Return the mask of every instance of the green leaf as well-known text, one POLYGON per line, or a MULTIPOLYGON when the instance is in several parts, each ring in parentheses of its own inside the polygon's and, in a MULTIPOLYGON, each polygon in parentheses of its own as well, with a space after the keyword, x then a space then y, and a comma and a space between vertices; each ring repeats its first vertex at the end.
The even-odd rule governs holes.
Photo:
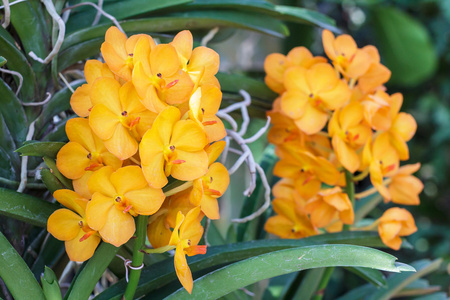
POLYGON ((34 225, 42 227, 46 227, 48 217, 56 210, 60 208, 60 206, 23 193, 19 193, 10 189, 0 188, 0 214, 34 225))
POLYGON ((326 269, 327 268, 317 268, 309 270, 308 270, 300 285, 298 289, 292 298, 293 299, 297 300, 304 299, 312 299, 313 296, 317 290, 319 286, 321 279, 323 276, 326 269))
POLYGON ((7 63, 7 60, 2 56, 0 56, 0 67, 1 67, 7 63))
POLYGON ((416 268, 417 272, 413 274, 397 274, 390 277, 388 279, 386 288, 377 290, 375 293, 373 293, 369 299, 378 300, 386 300, 391 299, 404 288, 417 279, 422 277, 438 269, 442 263, 443 260, 441 258, 433 261, 425 260, 420 261, 413 264, 416 268))
MULTIPOLYGON (((8 289, 14 298, 15 299, 30 299, 30 296, 37 300, 45 300, 45 297, 41 288, 28 267, 22 258, 8 241, 4 235, 0 231, 0 276, 8 289)), ((0 188, 0 199, 2 196, 2 192, 0 188)))
POLYGON ((407 86, 414 86, 429 78, 433 75, 437 68, 438 58, 427 29, 419 22, 406 13, 395 8, 383 6, 373 8, 372 12, 374 29, 379 41, 379 48, 382 60, 384 60, 385 64, 392 72, 390 83, 407 86))
POLYGON ((41 280, 42 286, 44 293, 46 299, 51 300, 62 300, 61 292, 59 287, 58 280, 58 279, 51 268, 45 267, 43 275, 41 276, 41 280))
MULTIPOLYGON (((1 157, 7 158, 12 166, 16 173, 19 173, 20 167, 20 159, 19 154, 14 152, 16 148, 16 146, 9 130, 6 124, 2 115, 0 113, 0 148, 2 148, 6 153, 1 157)), ((11 180, 15 177, 10 177, 11 180)))
POLYGON ((50 170, 61 183, 67 188, 73 190, 72 180, 66 178, 65 176, 61 174, 56 165, 56 164, 55 160, 48 157, 44 157, 44 161, 47 166, 48 166, 50 170))
POLYGON ((0 111, 11 135, 16 145, 20 145, 25 139, 27 132, 27 123, 25 115, 25 112, 22 107, 19 100, 12 91, 8 85, 2 80, 0 80, 0 111))
POLYGON ((52 194, 57 190, 66 188, 50 170, 51 169, 43 168, 41 171, 41 178, 43 182, 49 191, 52 194))
MULTIPOLYGON (((173 7, 191 2, 193 0, 171 0, 159 1, 137 0, 128 0, 126 1, 120 1, 105 3, 103 7, 103 10, 113 16, 118 20, 125 19, 134 16, 141 15, 166 8, 171 8, 173 11, 173 7)), ((73 13, 70 17, 67 23, 67 32, 69 33, 82 28, 90 27, 94 19, 97 12, 92 6, 91 8, 82 10, 77 13, 73 13)), ((111 23, 110 19, 102 18, 99 24, 111 23)))
POLYGON ((22 156, 37 156, 42 157, 46 156, 50 158, 56 159, 56 156, 61 147, 65 145, 65 143, 61 142, 43 142, 35 141, 27 143, 15 151, 21 153, 22 156))
POLYGON ((279 13, 281 19, 288 21, 299 23, 313 24, 332 31, 336 32, 340 31, 334 26, 336 25, 335 20, 327 16, 316 11, 298 7, 277 5, 274 10, 279 13))
POLYGON ((48 235, 47 229, 43 229, 44 233, 46 237, 43 242, 40 243, 38 249, 34 249, 34 254, 38 253, 37 257, 35 256, 32 259, 32 265, 31 270, 35 276, 35 277, 39 278, 41 276, 42 272, 46 266, 53 267, 57 264, 60 259, 65 255, 65 245, 64 241, 58 240, 51 235, 48 235))
POLYGON ((355 224, 362 220, 365 216, 371 212, 378 204, 382 202, 383 198, 378 192, 377 193, 359 200, 360 201, 356 201, 355 206, 355 217, 354 222, 355 224))
MULTIPOLYGON (((39 57, 44 58, 48 54, 47 50, 49 47, 49 43, 50 39, 49 32, 44 15, 40 2, 30 1, 21 2, 11 7, 11 22, 14 27, 27 54, 32 51, 39 57)), ((31 64, 35 70, 42 71, 46 66, 31 59, 31 64)))
POLYGON ((266 100, 264 108, 268 107, 270 109, 273 101, 277 96, 277 94, 268 88, 264 82, 255 79, 247 76, 242 75, 222 73, 220 71, 216 76, 219 81, 221 85, 221 90, 224 92, 238 93, 242 89, 249 93, 253 97, 255 97, 262 100, 266 100))
MULTIPOLYGON (((54 94, 49 102, 44 106, 40 116, 38 118, 35 125, 36 127, 36 137, 41 137, 44 133, 50 124, 54 116, 59 114, 62 112, 70 109, 70 100, 72 93, 66 86, 54 94)), ((70 83, 71 86, 74 90, 86 82, 83 80, 78 80, 70 83)))
POLYGON ((195 281, 191 296, 183 287, 165 299, 193 299, 191 297, 198 299, 216 299, 233 291, 261 280, 297 271, 313 268, 340 266, 368 267, 393 272, 400 272, 406 270, 395 264, 396 257, 375 249, 358 246, 348 245, 320 245, 281 250, 264 254, 241 261, 212 272, 196 280, 195 281))
POLYGON ((364 268, 358 267, 348 267, 346 269, 362 278, 376 286, 382 286, 386 285, 386 279, 384 275, 379 271, 375 269, 364 268))
MULTIPOLYGON (((35 81, 35 75, 25 56, 17 47, 14 40, 10 34, 2 27, 0 27, 0 53, 8 62, 7 67, 11 70, 15 71, 21 74, 23 78, 23 84, 21 90, 19 94, 24 102, 29 102, 34 98, 36 82, 35 81)), ((16 76, 12 76, 15 80, 17 87, 20 81, 17 76, 16 76)))
MULTIPOLYGON (((372 232, 339 232, 339 233, 319 235, 297 240, 261 240, 218 246, 208 247, 206 255, 198 255, 187 259, 192 272, 233 262, 277 250, 302 246, 317 245, 328 243, 333 244, 350 244, 374 247, 386 247, 379 238, 378 233, 372 232)), ((176 275, 173 265, 173 260, 167 260, 143 269, 135 297, 141 296, 176 279, 176 275), (153 271, 158 269, 158 274, 153 271)), ((94 298, 97 300, 104 299, 119 299, 126 285, 125 280, 120 281, 94 298)))
POLYGON ((89 260, 85 266, 77 277, 72 283, 69 293, 65 297, 65 299, 70 300, 88 299, 95 286, 100 278, 103 274, 109 264, 115 256, 119 248, 105 242, 102 242, 94 254, 89 260))

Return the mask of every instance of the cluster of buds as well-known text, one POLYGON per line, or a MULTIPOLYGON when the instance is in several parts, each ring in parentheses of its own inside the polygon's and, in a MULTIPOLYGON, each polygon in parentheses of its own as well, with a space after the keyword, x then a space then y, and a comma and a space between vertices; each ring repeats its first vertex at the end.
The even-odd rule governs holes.
MULTIPOLYGON (((381 64, 378 50, 373 46, 358 48, 352 37, 348 35, 335 36, 325 29, 322 34, 324 50, 331 63, 325 57, 315 57, 304 47, 293 48, 286 56, 277 53, 269 55, 265 60, 266 84, 280 95, 274 102, 273 109, 269 113, 273 125, 268 135, 268 140, 276 146, 276 152, 280 159, 275 166, 274 174, 282 179, 273 187, 273 209, 277 214, 267 220, 265 230, 283 238, 299 238, 317 234, 324 231, 333 232, 342 230, 343 224, 352 225, 354 221, 354 206, 345 189, 368 176, 374 188, 356 195, 357 199, 378 192, 388 202, 404 205, 419 205, 419 195, 423 188, 422 181, 411 175, 419 169, 420 164, 400 166, 400 161, 409 160, 408 141, 413 137, 417 126, 412 115, 400 111, 403 99, 400 93, 389 95, 383 85, 389 80, 391 72, 381 64)), ((400 236, 409 235, 416 231, 414 219, 406 209, 392 208, 386 211, 381 218, 374 222, 373 227, 378 225, 378 230, 383 243, 394 249, 399 249, 401 244, 400 236)))
POLYGON ((175 269, 182 284, 190 292, 192 288, 192 276, 186 261, 185 255, 205 254, 207 247, 198 245, 204 232, 200 222, 206 216, 211 219, 219 219, 218 198, 225 192, 229 183, 228 171, 223 165, 215 161, 225 147, 225 142, 219 141, 226 136, 224 125, 216 115, 221 103, 222 95, 218 81, 215 76, 219 67, 219 55, 214 51, 206 47, 193 48, 193 37, 189 31, 182 31, 168 44, 156 44, 151 36, 143 34, 128 37, 114 26, 107 31, 101 50, 105 63, 95 60, 87 60, 84 71, 87 83, 77 89, 71 99, 71 108, 80 117, 71 119, 67 122, 66 131, 69 141, 57 154, 57 167, 62 174, 73 181, 74 190, 59 190, 54 193, 54 198, 67 208, 56 211, 48 220, 48 231, 57 238, 64 241, 69 258, 74 261, 84 261, 90 258, 101 240, 118 247, 127 242, 135 233, 135 218, 139 215, 150 216, 147 228, 148 240, 154 248, 160 248, 165 251, 175 249, 175 269))

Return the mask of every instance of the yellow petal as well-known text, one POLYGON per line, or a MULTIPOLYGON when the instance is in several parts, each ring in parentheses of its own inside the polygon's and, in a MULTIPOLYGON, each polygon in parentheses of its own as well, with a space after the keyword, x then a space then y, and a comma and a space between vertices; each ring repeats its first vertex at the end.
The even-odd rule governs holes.
POLYGON ((90 96, 93 105, 102 104, 106 106, 110 111, 116 115, 120 115, 123 111, 120 104, 119 95, 119 90, 121 86, 119 82, 111 78, 100 78, 93 83, 90 96))
POLYGON ((193 286, 193 281, 191 272, 187 263, 187 261, 181 243, 179 243, 176 248, 174 259, 175 268, 177 276, 180 282, 183 286, 188 292, 190 294, 191 294, 193 286))
POLYGON ((66 132, 68 137, 71 142, 75 142, 81 145, 87 150, 91 152, 95 151, 96 148, 95 143, 95 138, 90 128, 88 120, 83 118, 74 118, 67 121, 66 126, 66 132))
POLYGON ((175 47, 182 63, 185 66, 191 57, 193 45, 193 38, 191 32, 187 30, 183 30, 176 35, 173 40, 170 44, 175 47))
POLYGON ((138 94, 141 99, 145 98, 147 91, 150 86, 152 86, 150 77, 148 75, 150 71, 148 65, 147 68, 148 68, 147 73, 144 66, 142 62, 138 61, 135 65, 133 70, 132 77, 132 82, 135 87, 138 94))
POLYGON ((78 223, 83 219, 79 215, 67 209, 59 209, 52 214, 49 218, 47 224, 47 228, 48 232, 52 234, 56 238, 63 241, 70 240, 76 237, 81 229, 78 223))
POLYGON ((138 144, 136 140, 132 137, 128 129, 127 129, 120 124, 116 126, 114 133, 110 139, 104 141, 105 147, 113 154, 120 159, 123 160, 127 159, 132 156, 137 152, 138 148, 138 144))
POLYGON ((335 71, 332 66, 326 63, 320 63, 313 66, 306 71, 306 80, 310 90, 314 94, 326 92, 331 90, 337 85, 338 79, 335 71))
POLYGON ((198 178, 206 173, 208 169, 208 158, 206 152, 203 150, 196 152, 188 152, 181 150, 177 150, 177 160, 181 160, 186 162, 172 165, 171 174, 174 178, 185 181, 189 181, 198 178))
POLYGON ((156 213, 159 209, 164 201, 165 196, 161 189, 152 188, 147 186, 146 188, 135 190, 130 191, 124 194, 124 195, 130 202, 135 212, 141 215, 150 215, 156 213))
POLYGON ((89 191, 87 182, 93 173, 93 171, 86 171, 84 175, 80 178, 72 181, 74 189, 75 192, 81 196, 86 199, 91 199, 92 195, 89 191))
POLYGON ((101 240, 99 236, 96 234, 91 235, 89 238, 80 242, 80 239, 86 234, 84 231, 80 230, 78 235, 74 239, 65 242, 65 248, 68 256, 71 261, 83 262, 91 258, 101 240))
POLYGON ((304 93, 304 94, 308 95, 311 93, 311 89, 307 81, 306 77, 307 73, 307 69, 306 69, 302 67, 292 67, 285 71, 283 82, 287 90, 293 90, 304 93))
POLYGON ((393 122, 391 130, 397 133, 401 136, 404 141, 409 141, 414 135, 417 129, 417 124, 414 118, 409 114, 401 112, 397 116, 393 122))
POLYGON ((144 177, 141 168, 137 166, 127 166, 119 169, 110 176, 111 183, 113 184, 118 194, 122 195, 128 192, 144 188, 148 186, 147 182, 144 177))
POLYGON ((109 210, 104 226, 99 230, 99 232, 103 240, 117 247, 119 247, 127 242, 133 235, 135 231, 135 222, 133 217, 129 213, 124 213, 114 207, 109 210))
POLYGON ((103 194, 112 198, 117 192, 114 186, 110 181, 110 177, 114 170, 111 166, 105 166, 100 169, 92 174, 88 181, 88 187, 91 193, 99 192, 103 194))
POLYGON ((326 29, 322 31, 322 37, 324 50, 326 54, 331 60, 335 60, 336 56, 336 51, 334 48, 334 44, 335 38, 332 32, 326 29))
POLYGON ((86 149, 79 144, 73 142, 69 142, 61 148, 57 155, 57 167, 60 172, 66 177, 70 179, 77 179, 83 176, 86 171, 85 168, 90 165, 90 160, 86 157, 89 153, 86 149))
POLYGON ((322 101, 323 101, 325 106, 329 109, 334 110, 343 106, 350 99, 351 93, 347 84, 343 80, 339 80, 336 84, 333 89, 324 92, 320 92, 319 96, 322 101))
POLYGON ((172 136, 170 142, 171 145, 174 145, 176 150, 181 150, 191 152, 200 150, 204 148, 208 142, 206 135, 202 128, 193 121, 191 120, 181 120, 176 122, 173 128, 172 136))
POLYGON ((164 78, 169 77, 175 74, 175 72, 179 70, 180 66, 180 62, 178 56, 178 54, 173 46, 168 44, 159 44, 151 51, 150 56, 150 62, 151 74, 155 75, 157 74, 161 74, 161 77, 164 78))
POLYGON ((346 169, 352 173, 356 172, 360 166, 360 162, 359 157, 354 149, 353 149, 346 144, 340 137, 336 135, 337 136, 333 136, 332 140, 333 148, 334 149, 336 154, 339 161, 346 169))
POLYGON ((151 221, 147 227, 147 236, 149 241, 153 247, 153 248, 157 248, 167 246, 169 242, 172 232, 168 226, 166 226, 165 217, 167 216, 164 214, 159 216, 155 219, 151 221))
POLYGON ((218 141, 216 142, 211 144, 205 148, 206 154, 207 152, 209 162, 208 164, 210 165, 216 161, 223 151, 226 145, 226 142, 224 141, 218 141))
POLYGON ((78 215, 83 216, 85 215, 86 206, 88 202, 88 199, 82 197, 82 196, 75 192, 67 189, 62 189, 55 191, 53 194, 54 197, 59 203, 73 211, 75 211, 78 215))
POLYGON ((307 96, 300 92, 292 91, 288 91, 284 93, 281 99, 281 108, 284 114, 290 118, 294 119, 298 119, 302 117, 306 111, 307 103, 307 96))
POLYGON ((287 63, 287 59, 285 55, 278 53, 272 53, 267 56, 264 63, 264 69, 268 77, 272 78, 273 82, 281 83, 283 79, 284 75, 284 73, 288 67, 287 63))
POLYGON ((81 117, 85 117, 89 116, 90 112, 89 109, 91 109, 92 105, 90 97, 91 85, 87 84, 83 84, 82 86, 78 87, 72 95, 70 99, 70 103, 71 107, 76 114, 81 117))
POLYGON ((205 70, 203 76, 204 78, 208 77, 213 76, 218 72, 219 68, 220 61, 218 53, 211 49, 203 46, 195 48, 192 53, 188 66, 188 71, 192 79, 195 83, 199 78, 193 74, 199 73, 204 69, 205 70))
POLYGON ((302 117, 295 120, 295 123, 298 128, 304 132, 309 135, 318 133, 325 126, 328 119, 328 114, 308 104, 302 117))
POLYGON ((89 227, 97 231, 102 229, 106 223, 109 215, 109 210, 118 210, 114 206, 114 199, 106 196, 98 192, 93 194, 92 199, 88 204, 86 210, 86 219, 88 223, 89 227))
POLYGON ((147 164, 142 164, 142 169, 145 177, 150 186, 156 188, 161 188, 166 185, 168 181, 165 175, 164 170, 164 159, 163 154, 164 153, 160 152, 150 159, 147 164))

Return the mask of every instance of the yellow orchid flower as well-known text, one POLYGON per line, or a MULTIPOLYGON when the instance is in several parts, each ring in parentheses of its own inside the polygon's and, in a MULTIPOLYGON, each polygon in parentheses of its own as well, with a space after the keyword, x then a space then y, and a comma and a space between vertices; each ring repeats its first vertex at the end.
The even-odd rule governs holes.
MULTIPOLYGON (((391 196, 391 201, 397 204, 408 205, 419 205, 420 203, 419 195, 422 191, 424 187, 423 183, 416 177, 412 176, 413 173, 417 172, 420 167, 420 162, 412 165, 406 165, 399 168, 396 174, 391 177, 391 181, 388 186, 388 190, 391 196)), ((386 198, 384 202, 389 202, 386 198)))
POLYGON ((148 110, 141 104, 138 96, 131 82, 127 82, 122 87, 116 80, 109 78, 101 78, 94 82, 91 93, 91 98, 93 106, 89 119, 89 124, 96 135, 103 140, 106 147, 110 152, 120 159, 124 160, 132 156, 137 152, 138 144, 142 136, 151 126, 156 116, 156 114, 148 110))
POLYGON ((326 59, 323 57, 314 57, 308 49, 304 47, 296 47, 291 50, 286 56, 282 54, 278 53, 273 53, 268 55, 265 60, 264 65, 264 69, 266 73, 265 82, 270 89, 279 94, 282 94, 285 90, 283 80, 285 71, 290 67, 297 66, 308 68, 315 64, 320 63, 326 63, 326 59))
POLYGON ((202 86, 205 84, 212 84, 218 88, 221 88, 215 76, 219 69, 220 60, 219 59, 219 55, 212 49, 202 46, 193 49, 193 37, 190 31, 184 30, 176 35, 170 45, 174 46, 178 54, 180 62, 181 69, 187 73, 195 84, 195 86, 202 86))
MULTIPOLYGON (((172 234, 171 227, 167 220, 167 218, 169 211, 169 205, 171 197, 167 197, 163 204, 157 212, 149 218, 148 222, 147 231, 147 236, 149 241, 153 248, 160 248, 168 245, 170 240, 171 234, 172 234)), ((175 221, 174 224, 175 227, 175 221)))
POLYGON ((189 75, 180 68, 180 63, 177 51, 171 44, 162 44, 158 45, 152 49, 151 45, 144 39, 140 39, 136 45, 134 59, 136 63, 133 70, 132 79, 134 85, 143 105, 153 112, 158 113, 162 111, 167 105, 178 105, 187 101, 191 95, 194 85, 189 75))
POLYGON ((394 207, 387 210, 378 221, 378 230, 380 237, 384 244, 395 250, 399 250, 402 242, 400 236, 408 236, 412 234, 418 230, 415 224, 414 219, 410 212, 405 209, 401 208, 394 207))
POLYGON ((380 135, 376 137, 375 142, 371 143, 371 137, 363 149, 362 160, 362 168, 369 167, 370 179, 372 184, 387 201, 391 199, 390 193, 383 183, 383 178, 394 175, 397 171, 399 167, 399 157, 396 151, 390 145, 388 136, 384 135, 380 135))
POLYGON ((220 140, 226 136, 225 128, 221 119, 216 116, 217 111, 219 110, 222 97, 222 93, 217 86, 205 84, 194 92, 189 101, 189 117, 203 127, 207 135, 209 143, 220 140))
POLYGON ((74 185, 80 185, 77 181, 85 182, 87 178, 81 179, 82 177, 87 176, 88 172, 97 170, 103 166, 107 165, 112 166, 115 170, 121 167, 122 161, 117 158, 107 150, 102 140, 97 137, 92 131, 89 125, 88 119, 78 118, 67 120, 66 127, 66 132, 69 139, 69 142, 61 148, 57 155, 56 165, 59 171, 68 178, 74 180, 74 185))
POLYGON ((152 127, 143 137, 139 147, 139 151, 141 159, 142 169, 147 180, 152 187, 159 188, 163 187, 168 182, 167 177, 170 175, 175 178, 180 180, 187 181, 193 180, 202 176, 207 172, 208 164, 208 158, 204 148, 208 143, 206 135, 201 127, 195 122, 191 120, 180 120, 181 114, 177 108, 172 106, 167 106, 158 116, 155 120, 152 127))
POLYGON ((324 50, 327 55, 332 61, 334 66, 347 78, 357 79, 358 78, 367 72, 371 64, 371 58, 367 52, 358 48, 353 38, 349 35, 340 35, 336 39, 331 31, 325 29, 322 33, 322 37, 324 50))
POLYGON ((361 50, 367 54, 370 59, 370 66, 366 72, 358 78, 357 87, 366 93, 373 91, 381 86, 388 81, 391 76, 391 71, 386 67, 380 63, 380 57, 377 49, 373 46, 369 45, 362 48, 361 50))
POLYGON ((76 114, 81 117, 88 117, 92 108, 92 103, 90 97, 90 93, 92 86, 94 82, 97 78, 105 77, 114 78, 114 75, 107 65, 97 60, 87 60, 84 67, 84 72, 87 83, 77 88, 71 97, 70 102, 71 107, 76 114))
POLYGON ((203 213, 211 220, 220 219, 217 198, 221 197, 228 187, 230 181, 228 171, 225 166, 220 163, 213 163, 209 168, 207 173, 201 177, 193 181, 193 188, 190 197, 190 202, 196 206, 200 206, 203 213))
POLYGON ((122 32, 118 28, 113 26, 108 29, 105 36, 105 42, 102 44, 101 49, 102 55, 106 63, 113 73, 117 74, 118 76, 126 81, 130 81, 132 78, 132 72, 135 63, 134 56, 135 46, 140 39, 144 39, 152 48, 156 46, 151 36, 143 34, 134 35, 129 38, 122 32))
POLYGON ((185 217, 182 212, 178 212, 176 220, 176 225, 172 233, 169 244, 176 247, 174 259, 175 268, 178 278, 185 289, 190 293, 192 292, 193 284, 192 274, 187 263, 185 255, 191 256, 199 254, 206 254, 206 246, 200 246, 198 245, 203 233, 203 228, 200 223, 202 215, 200 213, 200 207, 196 207, 188 212, 185 217))
POLYGON ((364 118, 373 129, 376 130, 386 131, 390 129, 394 120, 398 113, 402 104, 403 100, 402 94, 398 93, 394 94, 390 96, 382 90, 378 90, 375 94, 367 95, 361 102, 364 109, 364 118))
POLYGON ((264 229, 268 232, 276 235, 282 238, 295 239, 311 236, 317 234, 317 230, 311 222, 304 210, 298 206, 296 202, 285 198, 275 198, 272 203, 273 208, 277 215, 270 217, 265 224, 264 229))
POLYGON ((86 210, 86 218, 90 227, 98 231, 103 240, 118 247, 126 242, 131 238, 135 231, 135 222, 133 216, 142 215, 151 215, 158 211, 164 201, 165 196, 161 189, 156 189, 149 186, 142 173, 142 169, 137 166, 126 166, 115 171, 112 167, 106 166, 95 172, 88 181, 88 185, 89 189, 92 194, 92 199, 88 204, 86 210))
POLYGON ((332 138, 332 146, 339 161, 346 169, 352 173, 356 172, 360 166, 360 158, 356 151, 363 147, 372 134, 372 131, 368 125, 364 122, 363 107, 359 102, 351 102, 343 108, 335 111, 328 125, 328 130, 329 134, 332 138))
POLYGON ((340 187, 334 187, 336 188, 326 189, 321 191, 307 202, 305 208, 311 215, 311 220, 314 225, 320 228, 329 225, 336 216, 345 224, 353 224, 354 220, 354 213, 352 205, 346 193, 343 193, 340 187))
POLYGON ((89 200, 82 197, 76 193, 70 190, 56 190, 53 195, 56 200, 69 209, 57 209, 49 218, 47 224, 47 231, 59 240, 65 241, 65 248, 70 260, 75 261, 82 262, 93 256, 95 250, 100 242, 100 238, 96 230, 91 228, 87 225, 85 212, 88 201, 89 200))
POLYGON ((302 67, 291 67, 285 72, 284 83, 287 90, 282 96, 281 101, 281 108, 284 114, 293 119, 298 128, 308 134, 314 134, 319 132, 325 125, 329 117, 329 112, 341 107, 350 99, 350 89, 344 80, 338 78, 335 71, 329 64, 323 63, 313 65, 309 70, 302 67))

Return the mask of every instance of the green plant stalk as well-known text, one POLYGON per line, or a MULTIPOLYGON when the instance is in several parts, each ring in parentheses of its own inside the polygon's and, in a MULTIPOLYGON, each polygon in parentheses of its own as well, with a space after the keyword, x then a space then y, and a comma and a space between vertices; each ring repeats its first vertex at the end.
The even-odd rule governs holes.
MULTIPOLYGON (((148 216, 138 215, 136 222, 136 239, 133 250, 133 256, 131 266, 135 268, 139 267, 143 264, 144 258, 144 253, 141 251, 145 244, 146 236, 147 224, 148 216)), ((129 281, 126 288, 124 296, 124 300, 132 300, 134 296, 139 280, 141 274, 142 268, 136 269, 131 268, 130 272, 129 281)))
MULTIPOLYGON (((345 174, 346 184, 345 191, 349 198, 352 206, 352 209, 354 209, 355 205, 354 206, 355 198, 355 188, 354 183, 352 179, 352 173, 347 170, 345 170, 345 174)), ((344 224, 343 229, 344 230, 348 231, 350 229, 350 225, 346 224, 344 224)))
POLYGON ((325 289, 327 286, 332 274, 334 270, 334 267, 329 267, 327 268, 326 268, 324 273, 322 277, 317 290, 315 294, 312 298, 312 300, 321 300, 323 297, 325 289))

